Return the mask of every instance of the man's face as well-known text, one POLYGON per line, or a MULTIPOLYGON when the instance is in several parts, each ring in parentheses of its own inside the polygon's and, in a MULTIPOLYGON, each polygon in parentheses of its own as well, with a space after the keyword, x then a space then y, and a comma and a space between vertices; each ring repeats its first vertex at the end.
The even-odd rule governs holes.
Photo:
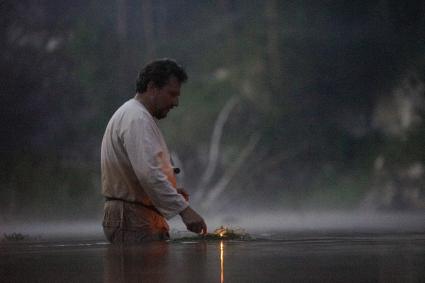
POLYGON ((158 119, 161 119, 166 117, 170 109, 174 107, 178 106, 181 84, 173 75, 162 88, 156 88, 156 92, 154 98, 154 111, 153 116, 158 119))

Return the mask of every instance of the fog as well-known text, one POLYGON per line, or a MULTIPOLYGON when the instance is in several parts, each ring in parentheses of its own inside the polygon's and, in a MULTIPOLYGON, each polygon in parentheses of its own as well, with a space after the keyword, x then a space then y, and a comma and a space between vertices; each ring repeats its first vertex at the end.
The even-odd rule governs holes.
MULTIPOLYGON (((239 227, 256 235, 278 231, 342 231, 355 233, 361 231, 424 231, 425 191, 425 56, 425 7, 423 1, 337 1, 296 3, 292 1, 138 1, 49 1, 0 1, 0 74, 1 78, 0 187, 0 235, 18 233, 42 238, 102 238, 101 223, 104 200, 100 193, 100 143, 108 120, 119 106, 134 95, 134 80, 141 67, 154 58, 173 57, 186 68, 190 80, 183 86, 180 106, 159 124, 176 163, 182 170, 178 182, 191 194, 191 203, 205 218, 211 231, 220 226, 239 227)), ((176 236, 181 235, 185 229, 178 216, 170 222, 176 236)))
MULTIPOLYGON (((288 211, 277 211, 268 213, 252 213, 221 215, 209 215, 205 217, 210 233, 222 226, 232 229, 241 229, 256 239, 264 239, 268 240, 285 239, 295 234, 314 236, 337 234, 345 235, 376 234, 384 234, 423 233, 425 229, 425 216, 421 213, 406 213, 392 212, 382 213, 337 211, 317 212, 312 211, 299 213, 288 211)), ((55 241, 78 240, 82 243, 95 240, 106 243, 101 225, 101 219, 88 221, 71 221, 17 222, 2 225, 2 233, 8 234, 19 233, 26 237, 26 240, 39 241, 55 241)), ((179 216, 177 216, 169 221, 172 240, 184 237, 199 238, 196 234, 187 231, 179 216)))

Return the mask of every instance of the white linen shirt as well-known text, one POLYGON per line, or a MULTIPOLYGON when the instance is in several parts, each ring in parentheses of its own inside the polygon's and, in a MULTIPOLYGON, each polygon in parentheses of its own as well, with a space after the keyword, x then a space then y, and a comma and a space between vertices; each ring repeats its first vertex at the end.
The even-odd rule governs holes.
POLYGON ((101 165, 102 193, 105 197, 119 199, 130 202, 140 203, 144 205, 153 205, 168 220, 186 208, 190 204, 176 191, 176 181, 168 149, 160 130, 152 116, 142 103, 133 98, 122 105, 113 115, 108 124, 102 141, 101 152, 101 165))

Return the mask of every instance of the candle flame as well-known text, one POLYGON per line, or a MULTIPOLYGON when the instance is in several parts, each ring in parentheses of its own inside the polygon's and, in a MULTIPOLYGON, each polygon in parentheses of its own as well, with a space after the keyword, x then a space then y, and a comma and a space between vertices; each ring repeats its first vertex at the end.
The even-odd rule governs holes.
POLYGON ((231 229, 227 227, 223 226, 219 227, 220 228, 215 229, 212 235, 216 239, 232 240, 237 239, 244 240, 242 239, 247 239, 250 237, 249 236, 243 229, 239 228, 235 229, 231 229))
POLYGON ((218 237, 223 238, 227 232, 227 228, 226 228, 223 226, 221 226, 221 227, 215 230, 214 233, 214 234, 220 236, 218 237))

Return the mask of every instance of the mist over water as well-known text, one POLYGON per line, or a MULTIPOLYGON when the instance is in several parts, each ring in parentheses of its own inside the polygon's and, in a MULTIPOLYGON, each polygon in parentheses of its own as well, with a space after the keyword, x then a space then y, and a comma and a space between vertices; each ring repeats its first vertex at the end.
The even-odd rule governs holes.
POLYGON ((206 241, 187 231, 178 216, 169 221, 172 241, 148 243, 127 246, 111 245, 104 238, 100 219, 85 221, 58 221, 1 223, 1 233, 22 233, 27 237, 23 242, 0 241, 0 280, 6 282, 27 282, 35 278, 41 282, 231 282, 421 282, 425 275, 423 267, 425 263, 425 218, 424 213, 345 211, 268 211, 224 213, 205 216, 210 232, 222 225, 232 229, 241 228, 252 236, 252 240, 238 241, 227 240, 206 241))
MULTIPOLYGON (((286 211, 277 211, 275 212, 261 212, 255 213, 251 212, 217 215, 206 215, 205 219, 210 233, 221 226, 233 229, 239 228, 255 237, 266 239, 276 235, 283 236, 287 233, 326 233, 341 232, 346 234, 353 233, 423 233, 425 229, 425 215, 420 212, 376 212, 354 211, 306 211, 302 212, 286 211)), ((56 221, 3 223, 0 227, 0 234, 20 233, 33 239, 44 240, 64 240, 68 239, 93 240, 104 240, 101 219, 82 221, 75 221, 71 220, 65 221, 56 221)), ((172 238, 191 236, 196 237, 196 234, 187 231, 178 215, 169 221, 172 238)))
POLYGON ((283 232, 290 231, 331 231, 360 232, 417 231, 425 231, 425 217, 423 213, 400 213, 394 212, 382 213, 354 211, 311 211, 301 212, 282 211, 273 213, 248 213, 238 216, 230 215, 226 217, 212 219, 211 224, 222 225, 237 226, 258 233, 272 231, 279 231, 283 232))

